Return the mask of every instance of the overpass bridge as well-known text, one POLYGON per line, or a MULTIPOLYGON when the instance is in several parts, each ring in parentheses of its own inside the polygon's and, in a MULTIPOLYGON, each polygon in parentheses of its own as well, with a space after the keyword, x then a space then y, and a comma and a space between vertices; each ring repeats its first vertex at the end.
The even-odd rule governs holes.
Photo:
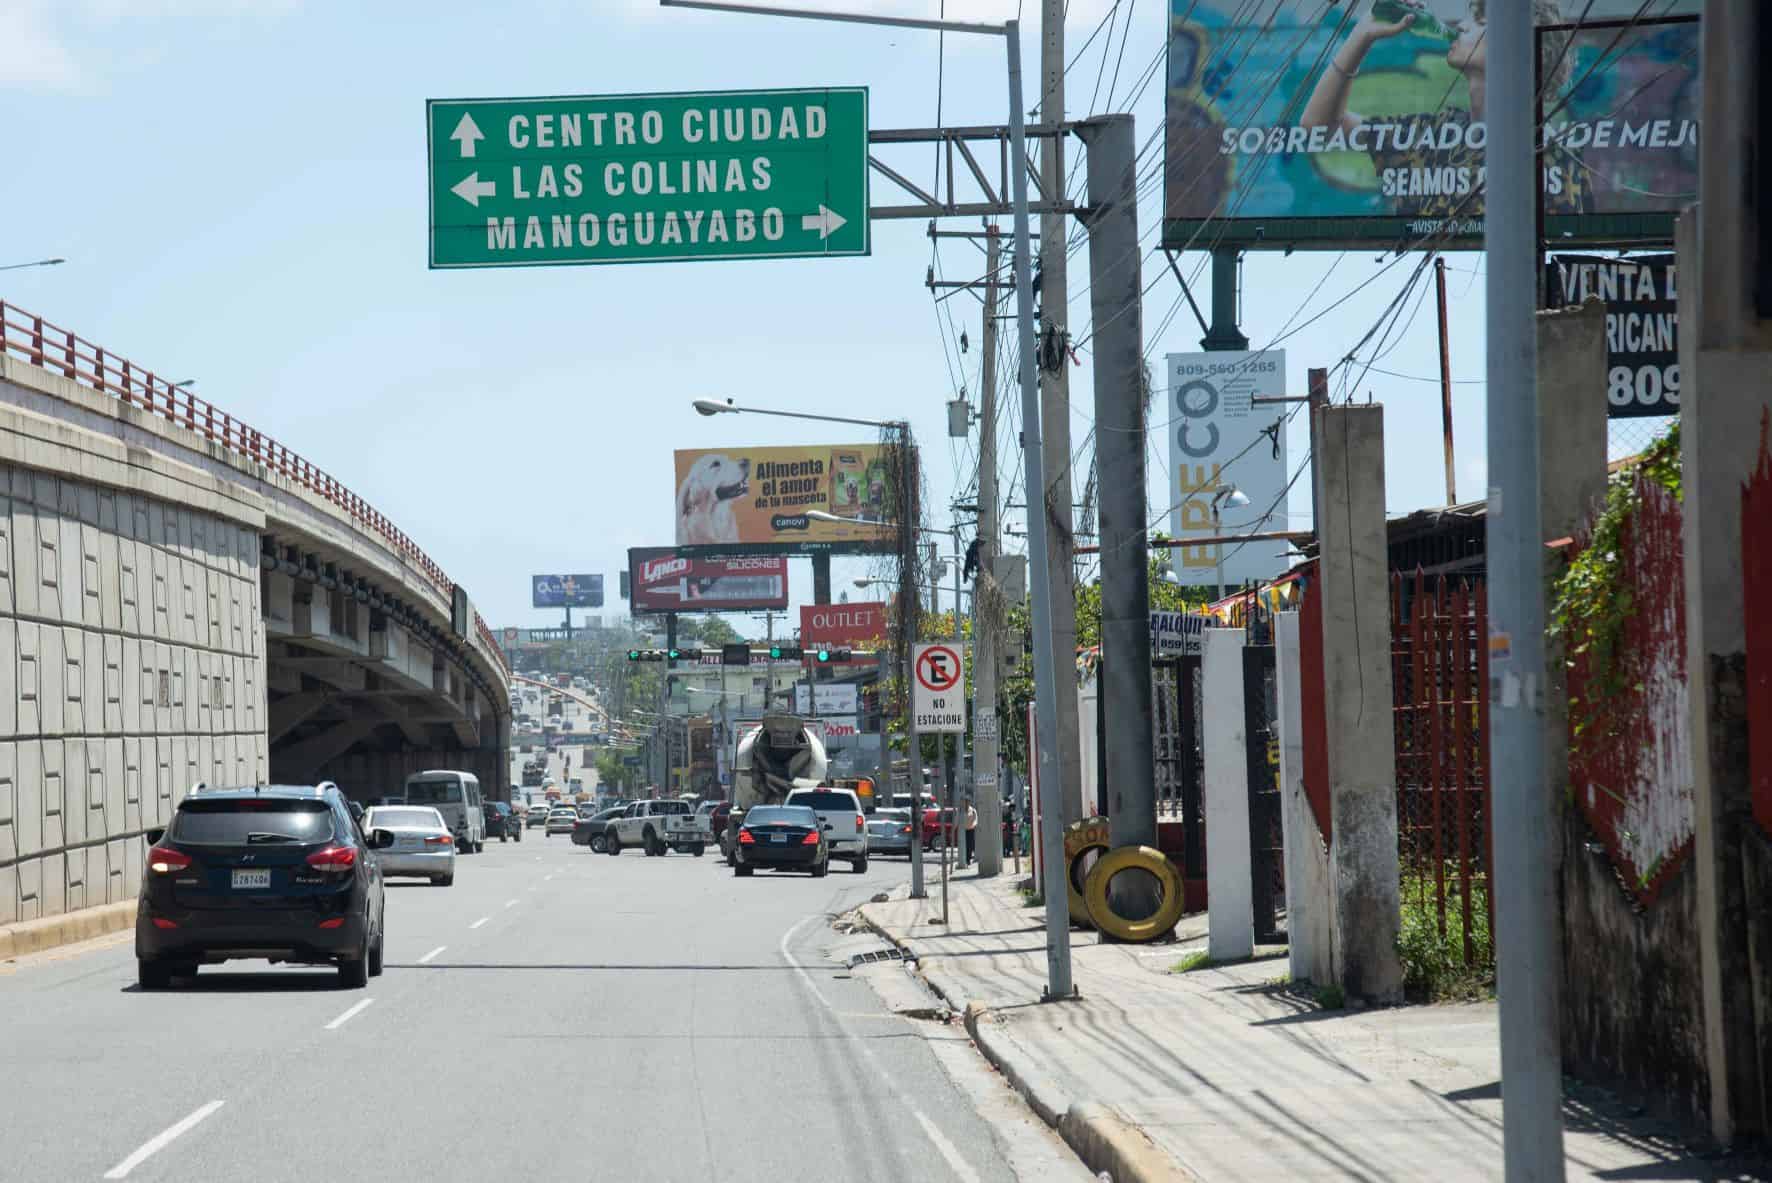
POLYGON ((474 771, 491 798, 508 798, 509 674, 502 651, 465 593, 408 535, 325 470, 154 371, 0 301, 0 925, 135 897, 148 828, 162 824, 192 784, 333 780, 358 799, 390 793, 413 770, 444 767, 474 771))

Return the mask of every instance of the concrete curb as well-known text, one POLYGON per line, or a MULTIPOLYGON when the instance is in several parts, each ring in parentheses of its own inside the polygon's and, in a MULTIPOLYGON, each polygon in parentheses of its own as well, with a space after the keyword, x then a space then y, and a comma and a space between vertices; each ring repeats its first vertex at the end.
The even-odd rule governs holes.
POLYGON ((61 915, 0 926, 0 960, 11 959, 63 945, 91 939, 133 927, 137 911, 137 900, 124 901, 81 909, 61 915))
POLYGON ((1199 1183, 1196 1177, 1173 1162, 1141 1129, 1100 1103, 1071 1101, 1048 1077, 1021 1064, 1012 1041, 991 1032, 990 1011, 973 1002, 965 1007, 965 1026, 975 1045, 1042 1120, 1058 1132, 1091 1172, 1106 1172, 1114 1183, 1199 1183))

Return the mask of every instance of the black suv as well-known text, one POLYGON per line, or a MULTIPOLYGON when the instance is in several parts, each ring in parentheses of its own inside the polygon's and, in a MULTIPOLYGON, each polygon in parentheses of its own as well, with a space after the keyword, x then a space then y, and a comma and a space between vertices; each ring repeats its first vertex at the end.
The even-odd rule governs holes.
POLYGON ((392 846, 395 835, 382 828, 365 837, 336 784, 324 782, 316 786, 195 787, 180 803, 168 828, 147 830, 149 849, 141 887, 135 939, 139 984, 146 989, 165 988, 174 975, 195 975, 198 965, 249 958, 304 964, 335 964, 344 987, 360 988, 383 970, 383 884, 374 851, 392 846))
POLYGON ((496 836, 502 842, 514 839, 520 842, 522 838, 522 819, 513 809, 510 803, 502 801, 483 802, 484 838, 490 839, 496 836))

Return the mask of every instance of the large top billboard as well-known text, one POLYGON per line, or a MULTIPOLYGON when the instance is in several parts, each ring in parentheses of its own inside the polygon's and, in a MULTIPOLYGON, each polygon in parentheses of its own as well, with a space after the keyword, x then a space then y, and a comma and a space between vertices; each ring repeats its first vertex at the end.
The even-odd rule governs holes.
POLYGON ((672 547, 629 549, 629 561, 632 611, 643 613, 784 610, 788 604, 788 573, 786 556, 774 555, 690 557, 672 547))
MULTIPOLYGON (((1254 398, 1286 395, 1285 351, 1217 352, 1169 355, 1168 418, 1172 482, 1172 537, 1182 540, 1287 529, 1286 411, 1284 405, 1256 405, 1254 398)), ((1171 549, 1173 571, 1182 585, 1215 585, 1221 576, 1226 587, 1271 579, 1286 569, 1282 544, 1271 540, 1245 543, 1184 545, 1171 549)))
POLYGON ((695 554, 773 553, 786 554, 820 551, 883 551, 894 547, 895 528, 888 520, 896 505, 897 495, 885 449, 876 444, 833 446, 736 447, 675 452, 675 526, 678 546, 695 554), (819 521, 807 515, 814 510, 853 520, 840 523, 819 521))
MULTIPOLYGON (((1483 233, 1487 0, 1368 0, 1326 5, 1319 0, 1283 0, 1252 6, 1240 0, 1170 0, 1164 246, 1176 249, 1231 243, 1276 247, 1378 244, 1393 248, 1474 243, 1483 233)), ((1542 85, 1544 233, 1552 242, 1625 243, 1671 239, 1673 213, 1696 198, 1698 184, 1699 32, 1697 19, 1637 20, 1642 0, 1535 0, 1542 85)), ((1656 3, 1655 16, 1693 17, 1700 0, 1656 3)))
POLYGON ((577 607, 600 607, 604 604, 602 574, 532 574, 532 606, 538 608, 577 607))

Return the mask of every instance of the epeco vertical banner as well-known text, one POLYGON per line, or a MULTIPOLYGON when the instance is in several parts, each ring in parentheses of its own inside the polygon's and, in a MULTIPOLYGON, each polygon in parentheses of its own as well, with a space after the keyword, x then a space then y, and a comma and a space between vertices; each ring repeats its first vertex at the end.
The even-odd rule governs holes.
MULTIPOLYGON (((1172 504, 1170 534, 1179 540, 1287 529, 1286 404, 1257 405, 1257 397, 1281 397, 1287 393, 1284 350, 1256 352, 1215 352, 1169 355, 1166 427, 1169 437, 1172 504)), ((1183 585, 1215 585, 1222 554, 1224 582, 1229 586, 1272 578, 1286 569, 1282 543, 1267 541, 1222 545, 1204 542, 1171 549, 1173 571, 1183 585)))

